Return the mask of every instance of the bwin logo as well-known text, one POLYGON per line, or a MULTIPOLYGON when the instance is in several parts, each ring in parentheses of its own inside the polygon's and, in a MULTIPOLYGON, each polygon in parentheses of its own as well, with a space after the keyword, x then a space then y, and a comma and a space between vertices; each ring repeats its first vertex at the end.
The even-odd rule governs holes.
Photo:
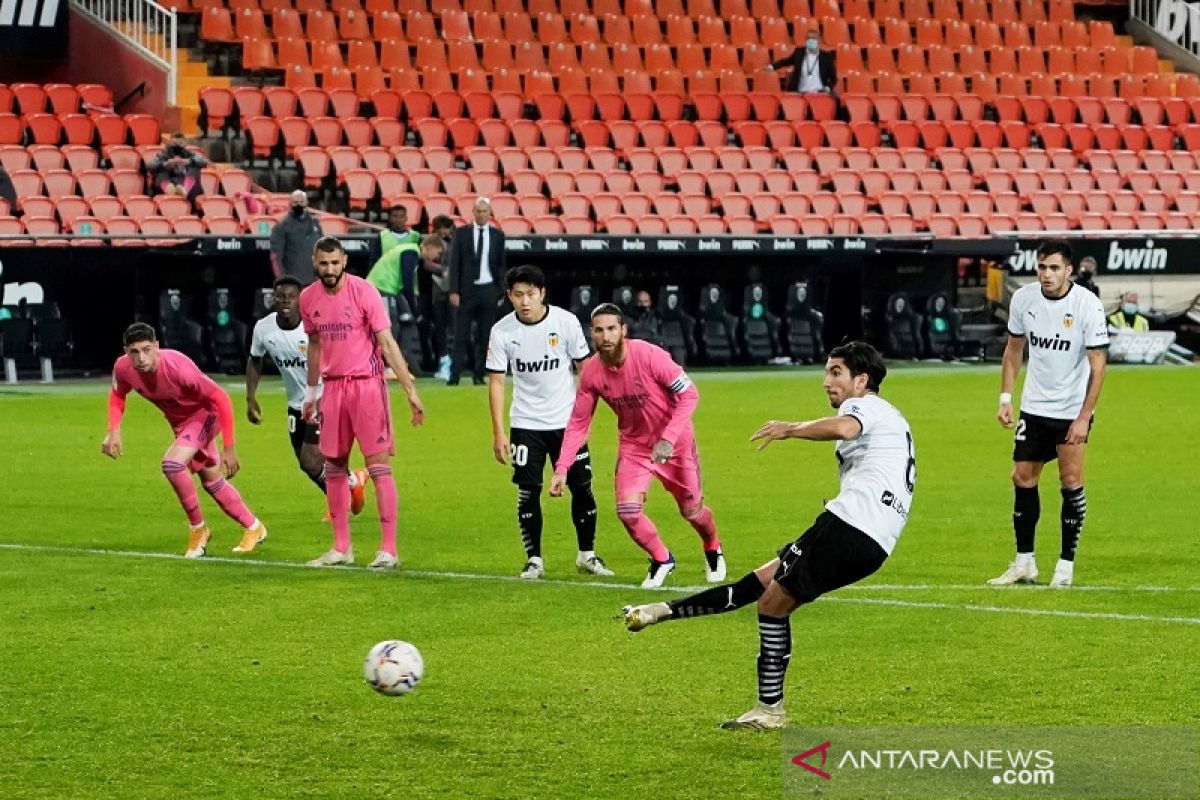
POLYGON ((54 27, 61 0, 42 0, 43 4, 39 18, 37 11, 39 0, 18 0, 14 2, 8 0, 0 5, 0 26, 12 26, 16 16, 15 24, 20 27, 31 27, 35 25, 35 18, 37 16, 36 27, 49 28, 54 27), (20 14, 16 15, 19 8, 20 14))
POLYGON ((1146 240, 1144 248, 1123 248, 1115 241, 1110 244, 1107 262, 1105 268, 1107 272, 1122 271, 1165 271, 1167 264, 1167 248, 1155 247, 1153 240, 1146 240))
POLYGON ((1046 337, 1041 337, 1032 332, 1028 335, 1031 346, 1055 351, 1064 352, 1070 351, 1071 347, 1071 342, 1061 338, 1059 334, 1055 334, 1053 339, 1046 337))
POLYGON ((293 358, 281 358, 276 363, 277 368, 281 369, 288 368, 303 368, 307 366, 306 358, 302 357, 297 357, 293 358))
POLYGON ((559 358, 552 358, 548 356, 544 356, 541 360, 532 362, 515 359, 516 372, 548 372, 558 368, 561 362, 559 358))

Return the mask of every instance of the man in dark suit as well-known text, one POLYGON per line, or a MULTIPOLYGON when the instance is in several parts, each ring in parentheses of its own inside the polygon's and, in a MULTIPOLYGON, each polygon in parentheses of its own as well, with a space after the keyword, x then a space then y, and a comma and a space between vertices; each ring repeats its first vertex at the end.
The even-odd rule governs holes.
POLYGON ((474 221, 455 230, 450 249, 448 298, 451 306, 457 308, 454 350, 448 385, 459 385, 460 374, 467 362, 468 348, 472 346, 471 329, 475 325, 473 376, 475 385, 485 384, 485 350, 491 328, 495 321, 498 303, 503 293, 503 279, 507 269, 504 234, 500 229, 489 224, 491 217, 491 205, 487 198, 479 197, 473 208, 474 221))
POLYGON ((834 52, 821 49, 819 32, 814 29, 808 31, 804 47, 797 47, 792 54, 771 64, 769 69, 776 70, 790 68, 792 73, 786 77, 785 89, 805 94, 814 93, 834 94, 837 79, 834 52))

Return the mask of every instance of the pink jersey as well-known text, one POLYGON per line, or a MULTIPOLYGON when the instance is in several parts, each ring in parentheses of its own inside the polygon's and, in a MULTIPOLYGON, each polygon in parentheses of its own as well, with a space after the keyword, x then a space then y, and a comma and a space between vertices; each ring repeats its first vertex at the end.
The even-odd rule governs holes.
POLYGON ((681 443, 695 440, 691 418, 700 396, 682 367, 675 363, 666 351, 645 341, 625 339, 626 358, 619 366, 611 367, 605 364, 598 355, 587 360, 582 367, 572 414, 565 433, 556 472, 565 472, 573 462, 577 452, 587 438, 598 399, 602 399, 615 411, 618 421, 620 448, 649 453, 659 440, 670 441, 678 450, 681 443))
POLYGON ((152 373, 143 374, 136 370, 126 354, 116 360, 113 372, 112 390, 123 399, 131 390, 142 395, 162 412, 173 428, 177 428, 199 411, 217 411, 214 402, 208 399, 214 392, 221 391, 214 381, 201 371, 189 357, 180 352, 168 349, 160 349, 157 369, 152 373))
POLYGON ((374 334, 379 330, 390 329, 391 323, 381 295, 375 287, 358 277, 346 273, 338 293, 329 294, 320 280, 303 289, 299 298, 299 308, 305 331, 309 336, 319 333, 320 349, 320 373, 323 379, 381 376, 384 371, 384 362, 374 334))

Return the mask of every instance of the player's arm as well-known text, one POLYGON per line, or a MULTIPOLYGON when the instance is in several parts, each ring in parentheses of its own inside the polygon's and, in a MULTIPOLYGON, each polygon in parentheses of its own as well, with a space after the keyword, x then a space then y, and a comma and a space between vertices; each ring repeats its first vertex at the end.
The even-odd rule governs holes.
POLYGON ((671 416, 660 435, 660 440, 656 443, 652 457, 656 463, 666 463, 672 455, 675 444, 692 417, 699 401, 698 391, 683 368, 674 362, 665 351, 654 353, 653 373, 659 382, 668 392, 673 400, 671 416))
POLYGON ((404 389, 411 412, 411 424, 415 426, 421 425, 424 419, 424 409, 416 389, 415 381, 389 327, 376 330, 374 334, 385 361, 391 369, 404 389))
POLYGON ((502 336, 494 325, 489 335, 485 367, 489 374, 488 385, 489 407, 493 433, 493 455, 499 463, 507 465, 509 454, 509 442, 504 422, 505 379, 508 367, 508 353, 504 346, 502 336))
POLYGON ((249 422, 256 425, 261 423, 262 416, 260 407, 256 399, 256 393, 262 374, 262 357, 251 354, 247 359, 245 372, 246 390, 246 411, 249 422))
POLYGON ((108 422, 106 434, 102 444, 102 453, 114 459, 120 457, 123 453, 123 443, 120 428, 126 406, 126 398, 132 387, 114 378, 108 397, 108 422))
POLYGON ((1002 358, 1001 381, 999 409, 997 418, 1002 425, 1007 428, 1013 427, 1015 420, 1013 414, 1013 400, 1012 393, 1015 386, 1016 378, 1023 360, 1025 344, 1025 336, 1014 334, 1010 329, 1009 336, 1002 358))
POLYGON ((818 441, 853 440, 862 435, 863 423, 853 415, 845 414, 810 421, 794 422, 772 420, 765 423, 751 436, 750 441, 762 441, 757 449, 762 450, 775 440, 794 438, 818 441))
POLYGON ((598 394, 585 372, 581 377, 577 390, 571 416, 567 426, 549 490, 549 494, 554 497, 562 496, 567 474, 580 448, 587 440, 598 399, 598 394))
POLYGON ((1086 350, 1090 371, 1090 375, 1087 392, 1079 414, 1069 427, 1065 443, 1069 445, 1084 443, 1088 434, 1091 419, 1097 405, 1106 372, 1107 362, 1107 348, 1095 347, 1086 350))
POLYGON ((306 322, 305 331, 308 337, 307 354, 307 368, 305 394, 302 404, 302 416, 305 421, 312 422, 316 419, 319 409, 319 403, 321 336, 316 329, 309 330, 306 322))

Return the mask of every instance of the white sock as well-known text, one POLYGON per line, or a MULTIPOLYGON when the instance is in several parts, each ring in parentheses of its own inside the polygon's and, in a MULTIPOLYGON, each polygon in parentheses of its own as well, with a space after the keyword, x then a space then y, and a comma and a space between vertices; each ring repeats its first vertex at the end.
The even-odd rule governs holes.
POLYGON ((1029 567, 1034 565, 1034 553, 1016 553, 1015 565, 1022 568, 1029 567))
POLYGON ((189 524, 190 530, 195 531, 201 530, 202 528, 206 527, 206 522, 202 520, 199 524, 193 525, 189 524))
POLYGON ((595 557, 595 551, 579 551, 579 559, 586 561, 595 557))

